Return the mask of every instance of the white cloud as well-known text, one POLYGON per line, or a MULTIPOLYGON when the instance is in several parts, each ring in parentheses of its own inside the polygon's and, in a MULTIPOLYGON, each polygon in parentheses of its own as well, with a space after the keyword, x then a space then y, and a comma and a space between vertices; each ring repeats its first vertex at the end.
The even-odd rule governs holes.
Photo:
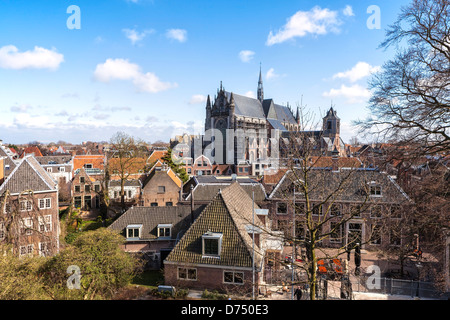
POLYGON ((148 34, 150 34, 154 32, 154 30, 146 30, 142 32, 139 32, 135 29, 125 29, 121 30, 125 33, 125 35, 132 43, 134 45, 138 42, 142 41, 146 36, 148 34))
POLYGON ((353 11, 352 6, 348 5, 343 9, 343 14, 346 16, 353 16, 355 15, 353 11))
POLYGON ((11 107, 10 110, 11 112, 24 113, 28 112, 28 110, 32 109, 32 106, 26 104, 22 104, 20 105, 16 105, 11 107))
POLYGON ((149 92, 154 93, 166 90, 177 86, 176 83, 163 82, 152 72, 143 73, 139 65, 132 63, 124 59, 107 59, 105 63, 102 64, 98 64, 94 73, 94 79, 101 82, 107 83, 113 80, 131 80, 138 92, 149 92))
POLYGON ((247 92, 243 95, 250 98, 254 98, 254 99, 256 98, 256 94, 252 91, 249 91, 247 92))
POLYGON ((203 95, 199 94, 197 94, 192 96, 189 102, 189 104, 198 104, 205 103, 207 101, 207 97, 203 95))
POLYGON ((275 68, 270 68, 267 72, 265 76, 266 80, 276 79, 277 78, 286 76, 284 74, 282 75, 276 73, 274 69, 275 68))
POLYGON ((240 58, 242 62, 248 62, 253 59, 253 57, 255 54, 255 52, 248 50, 241 50, 239 54, 239 58, 240 58))
POLYGON ((344 72, 336 73, 338 74, 333 75, 333 79, 347 79, 352 82, 355 82, 368 76, 379 71, 382 68, 378 66, 372 66, 369 64, 365 62, 358 62, 353 68, 344 72))
POLYGON ((176 40, 180 42, 185 42, 187 39, 187 31, 183 29, 168 29, 166 33, 166 37, 170 39, 176 40))
POLYGON ((341 23, 338 17, 338 12, 329 10, 328 8, 323 9, 318 6, 316 6, 309 11, 299 11, 287 20, 287 22, 277 33, 273 34, 272 31, 269 33, 266 45, 270 46, 276 44, 298 37, 303 37, 309 34, 316 35, 324 35, 330 32, 339 32, 338 27, 341 23))
POLYGON ((368 99, 371 95, 371 93, 368 89, 356 84, 352 86, 341 85, 340 89, 331 89, 330 91, 322 93, 324 97, 342 97, 346 98, 348 103, 358 103, 363 102, 368 99))
POLYGON ((30 68, 35 69, 45 69, 56 70, 64 60, 64 56, 56 51, 55 49, 49 50, 41 47, 35 46, 32 51, 19 52, 18 48, 13 45, 8 45, 0 48, 0 67, 6 69, 26 69, 30 68))

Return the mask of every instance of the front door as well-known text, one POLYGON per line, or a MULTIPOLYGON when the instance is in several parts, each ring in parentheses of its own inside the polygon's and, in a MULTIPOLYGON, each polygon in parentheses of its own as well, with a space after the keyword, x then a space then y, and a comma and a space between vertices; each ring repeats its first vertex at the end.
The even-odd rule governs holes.
POLYGON ((362 223, 354 222, 348 222, 347 225, 347 245, 351 248, 355 247, 355 246, 358 242, 361 246, 362 238, 362 223))

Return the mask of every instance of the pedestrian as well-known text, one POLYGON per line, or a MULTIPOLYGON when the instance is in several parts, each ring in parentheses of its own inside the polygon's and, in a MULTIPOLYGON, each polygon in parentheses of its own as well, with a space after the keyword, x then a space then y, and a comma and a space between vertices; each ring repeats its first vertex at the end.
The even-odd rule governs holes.
POLYGON ((294 293, 294 294, 297 298, 297 300, 301 300, 302 296, 302 291, 300 286, 297 286, 297 288, 294 293))

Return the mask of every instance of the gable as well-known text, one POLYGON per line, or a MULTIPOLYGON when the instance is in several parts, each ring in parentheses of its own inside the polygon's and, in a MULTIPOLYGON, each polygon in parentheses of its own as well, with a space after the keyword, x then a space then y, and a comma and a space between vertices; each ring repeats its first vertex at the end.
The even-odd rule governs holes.
POLYGON ((9 190, 11 194, 17 194, 26 190, 32 190, 33 192, 52 191, 57 191, 57 184, 38 163, 32 156, 29 156, 24 158, 0 187, 0 193, 9 190))
POLYGON ((202 211, 200 215, 165 260, 180 263, 204 264, 225 266, 246 267, 251 267, 252 261, 252 256, 240 234, 229 212, 221 195, 219 193, 214 200, 202 211), (220 258, 206 257, 202 257, 202 236, 209 231, 222 234, 222 244, 220 258))

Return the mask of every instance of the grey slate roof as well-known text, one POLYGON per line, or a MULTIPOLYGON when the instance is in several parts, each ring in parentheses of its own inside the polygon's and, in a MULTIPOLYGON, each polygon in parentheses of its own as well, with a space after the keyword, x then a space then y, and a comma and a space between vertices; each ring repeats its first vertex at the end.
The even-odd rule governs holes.
MULTIPOLYGON (((410 200, 398 184, 385 173, 374 170, 365 169, 343 170, 337 172, 327 169, 311 169, 309 173, 308 183, 309 187, 309 194, 311 201, 322 201, 327 197, 332 194, 335 201, 346 202, 363 202, 367 197, 366 192, 369 185, 373 183, 382 187, 382 197, 370 197, 370 202, 395 203, 402 203, 410 200)), ((270 195, 268 199, 281 199, 292 196, 292 190, 290 187, 295 179, 301 177, 302 173, 299 170, 296 176, 289 170, 281 179, 270 195)), ((296 199, 300 200, 304 197, 300 191, 296 191, 296 199)))
POLYGON ((280 120, 272 119, 267 119, 267 120, 272 126, 275 130, 286 131, 288 131, 287 130, 283 124, 282 124, 280 120))
POLYGON ((35 192, 40 191, 57 191, 57 183, 42 167, 32 155, 23 158, 21 162, 17 166, 0 187, 0 194, 7 190, 9 190, 11 194, 17 194, 26 190, 31 190, 35 192))
POLYGON ((60 155, 58 156, 39 156, 34 158, 42 165, 57 164, 68 164, 71 162, 72 158, 72 156, 70 155, 60 155))
MULTIPOLYGON (((172 239, 180 238, 189 227, 191 222, 191 207, 188 205, 178 205, 180 206, 164 207, 133 207, 129 209, 109 226, 108 228, 118 231, 125 235, 125 230, 128 225, 142 224, 141 240, 153 240, 157 239, 157 228, 158 224, 172 224, 172 239)), ((194 217, 195 219, 206 205, 198 205, 194 207, 194 217)))
MULTIPOLYGON (((233 93, 234 98, 235 102, 235 114, 238 115, 255 118, 264 119, 266 118, 261 104, 259 100, 240 95, 233 93)), ((232 93, 229 92, 225 92, 226 97, 229 102, 232 93)))
MULTIPOLYGON (((230 178, 228 179, 223 179, 213 176, 197 176, 199 177, 194 177, 188 182, 184 186, 183 192, 186 194, 189 193, 186 197, 186 200, 190 200, 190 184, 194 186, 193 192, 194 196, 194 201, 208 202, 214 199, 218 192, 228 187, 235 181, 230 178)), ((258 182, 249 178, 237 178, 236 182, 241 186, 243 191, 250 197, 252 197, 254 192, 255 201, 264 201, 266 198, 266 194, 262 185, 258 182)))

